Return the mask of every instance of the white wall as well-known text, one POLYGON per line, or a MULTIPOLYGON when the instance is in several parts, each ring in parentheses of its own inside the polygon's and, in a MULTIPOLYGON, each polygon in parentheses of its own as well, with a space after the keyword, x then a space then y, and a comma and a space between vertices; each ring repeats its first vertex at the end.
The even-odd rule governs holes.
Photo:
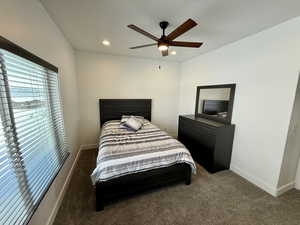
POLYGON ((295 184, 295 188, 299 190, 300 190, 300 160, 299 158, 297 172, 296 173, 295 184))
POLYGON ((300 66, 300 28, 300 18, 297 18, 236 42, 183 63, 181 70, 179 113, 193 113, 196 94, 196 86, 200 85, 233 83, 237 84, 232 122, 236 125, 234 144, 231 164, 230 168, 270 193, 276 195, 279 177, 290 119, 300 66))
POLYGON ((172 135, 176 135, 177 131, 178 99, 179 65, 173 62, 165 62, 147 59, 143 59, 85 52, 76 52, 76 63, 78 75, 78 79, 80 98, 80 140, 81 144, 97 144, 99 136, 99 112, 98 99, 103 98, 152 98, 152 119, 153 123, 159 125, 159 127, 167 131, 172 135), (161 64, 161 71, 157 68, 161 64))
POLYGON ((287 140, 282 163, 279 181, 278 182, 278 187, 282 187, 286 185, 285 189, 289 189, 295 186, 295 180, 300 153, 300 97, 300 82, 298 82, 295 99, 291 118, 289 128, 287 140))
POLYGON ((38 225, 45 224, 57 200, 63 184, 73 162, 78 149, 78 136, 77 131, 79 118, 77 96, 77 82, 75 68, 75 62, 73 50, 57 27, 52 21, 39 1, 35 0, 2 0, 0 6, 0 25, 1 35, 33 53, 55 65, 59 68, 59 72, 61 84, 61 92, 63 100, 63 104, 66 132, 70 146, 71 155, 60 172, 32 219, 30 224, 34 224, 38 225))

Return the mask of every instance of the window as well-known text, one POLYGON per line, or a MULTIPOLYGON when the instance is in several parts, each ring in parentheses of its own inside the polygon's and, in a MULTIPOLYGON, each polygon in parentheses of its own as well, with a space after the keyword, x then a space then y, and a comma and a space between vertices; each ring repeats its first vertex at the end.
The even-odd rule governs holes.
POLYGON ((62 110, 59 91, 59 87, 58 72, 57 68, 6 40, 0 37, 0 132, 0 224, 26 224, 29 220, 46 192, 68 156, 67 146, 65 140, 65 135, 62 110))

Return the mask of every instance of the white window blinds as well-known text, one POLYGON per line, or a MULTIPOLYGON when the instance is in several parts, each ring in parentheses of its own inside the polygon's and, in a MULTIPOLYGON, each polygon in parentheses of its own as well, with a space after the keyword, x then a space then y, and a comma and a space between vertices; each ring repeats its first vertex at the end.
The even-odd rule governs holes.
POLYGON ((0 119, 0 196, 0 224, 26 224, 29 220, 63 164, 67 157, 68 153, 66 145, 62 110, 59 91, 59 82, 57 73, 47 68, 0 48, 0 119))

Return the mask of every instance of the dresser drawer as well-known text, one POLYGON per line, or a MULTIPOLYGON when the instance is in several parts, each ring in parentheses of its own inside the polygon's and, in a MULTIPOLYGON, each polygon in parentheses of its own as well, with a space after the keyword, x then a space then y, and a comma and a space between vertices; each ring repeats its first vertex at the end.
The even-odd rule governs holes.
POLYGON ((179 140, 182 138, 193 141, 193 142, 197 142, 202 146, 206 147, 207 148, 214 148, 216 137, 216 133, 215 129, 210 128, 202 125, 202 124, 186 118, 180 117, 179 119, 179 123, 178 136, 179 140))
POLYGON ((235 125, 229 124, 224 124, 218 123, 197 117, 193 115, 179 116, 178 137, 179 141, 182 142, 191 153, 193 157, 193 159, 201 165, 208 171, 212 173, 229 168, 230 164, 234 132, 235 125))

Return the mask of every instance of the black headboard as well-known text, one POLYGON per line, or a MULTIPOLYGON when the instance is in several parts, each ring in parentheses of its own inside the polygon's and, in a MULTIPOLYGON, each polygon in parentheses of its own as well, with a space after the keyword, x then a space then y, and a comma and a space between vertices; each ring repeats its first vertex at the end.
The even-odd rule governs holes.
POLYGON ((151 104, 152 100, 150 99, 99 99, 100 124, 102 126, 106 121, 113 120, 120 120, 122 115, 131 115, 142 116, 146 119, 150 121, 151 121, 151 104))

